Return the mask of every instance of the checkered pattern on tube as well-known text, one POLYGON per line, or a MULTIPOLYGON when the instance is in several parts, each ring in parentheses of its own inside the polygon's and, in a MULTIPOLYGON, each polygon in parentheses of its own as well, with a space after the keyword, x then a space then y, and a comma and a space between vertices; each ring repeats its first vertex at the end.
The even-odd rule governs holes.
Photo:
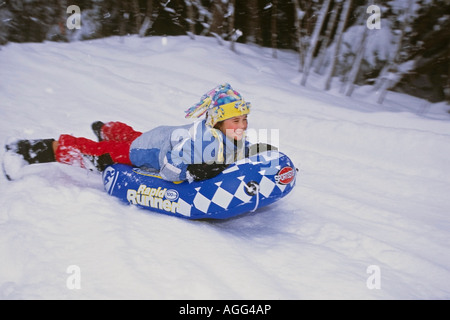
MULTIPOLYGON (((257 197, 247 194, 246 189, 247 184, 250 178, 245 179, 247 175, 252 178, 251 181, 256 181, 259 185, 259 191, 260 195, 268 199, 272 195, 281 194, 287 186, 278 184, 272 179, 265 176, 266 173, 264 169, 258 172, 259 174, 252 173, 251 170, 247 171, 250 167, 261 162, 247 159, 245 161, 239 162, 235 165, 224 171, 223 181, 218 181, 212 184, 203 185, 196 188, 196 193, 194 197, 192 205, 203 214, 213 215, 216 212, 222 212, 230 208, 234 208, 240 205, 251 202, 255 203, 257 197), (236 175, 241 166, 243 170, 239 171, 242 175, 236 175), (245 170, 243 166, 248 166, 245 170), (257 176, 258 180, 254 179, 257 176)), ((191 216, 191 206, 180 198, 178 213, 187 216, 191 216)), ((281 169, 280 165, 275 167, 275 173, 281 169)))

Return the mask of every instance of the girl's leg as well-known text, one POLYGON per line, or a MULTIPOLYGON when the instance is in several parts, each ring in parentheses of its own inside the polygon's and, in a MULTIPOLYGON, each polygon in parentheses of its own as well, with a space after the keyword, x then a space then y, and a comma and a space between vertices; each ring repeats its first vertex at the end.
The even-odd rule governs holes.
POLYGON ((131 127, 121 122, 108 122, 103 125, 100 130, 102 139, 105 141, 128 142, 132 142, 143 133, 136 131, 131 127))
POLYGON ((5 145, 6 151, 3 157, 3 170, 8 180, 12 180, 20 177, 22 168, 27 164, 38 164, 58 161, 65 164, 76 165, 86 169, 103 171, 109 165, 117 163, 131 164, 129 158, 129 150, 132 142, 118 142, 110 141, 96 142, 83 138, 78 138, 68 135, 61 135, 58 141, 51 139, 20 140, 5 145))
POLYGON ((74 165, 90 169, 96 169, 103 171, 106 166, 115 163, 119 163, 131 165, 129 157, 130 146, 134 140, 142 134, 134 130, 130 127, 120 122, 112 122, 104 125, 104 141, 97 142, 84 138, 78 138, 68 135, 61 135, 58 141, 52 139, 20 140, 10 143, 5 146, 6 150, 4 157, 8 157, 8 170, 6 170, 4 161, 3 166, 8 179, 13 178, 16 171, 20 170, 24 163, 33 164, 52 162, 56 161, 67 164, 74 165), (19 155, 23 160, 16 156, 19 155))
POLYGON ((91 168, 94 158, 109 154, 111 158, 112 162, 131 165, 129 154, 130 147, 133 140, 124 142, 106 141, 97 142, 84 138, 79 138, 68 135, 61 135, 58 141, 54 146, 56 147, 55 156, 56 161, 67 164, 73 165, 77 165, 84 168, 91 168))

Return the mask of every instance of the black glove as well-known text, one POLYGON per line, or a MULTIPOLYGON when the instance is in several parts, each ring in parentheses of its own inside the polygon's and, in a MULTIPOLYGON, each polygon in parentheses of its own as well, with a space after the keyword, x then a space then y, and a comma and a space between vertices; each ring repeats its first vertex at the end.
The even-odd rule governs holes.
POLYGON ((257 154, 262 152, 269 151, 277 151, 278 149, 278 148, 269 144, 263 143, 258 143, 251 145, 248 149, 248 153, 245 157, 249 157, 257 154))
POLYGON ((200 181, 210 179, 217 176, 219 174, 229 166, 226 164, 215 164, 217 163, 209 164, 203 163, 201 164, 192 164, 188 165, 187 170, 191 176, 195 181, 200 181))

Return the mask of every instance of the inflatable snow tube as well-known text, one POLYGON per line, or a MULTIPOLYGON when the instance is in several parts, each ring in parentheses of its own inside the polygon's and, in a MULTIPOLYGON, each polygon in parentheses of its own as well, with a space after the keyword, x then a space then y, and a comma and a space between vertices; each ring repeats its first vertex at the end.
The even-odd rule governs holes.
POLYGON ((280 199, 289 194, 295 185, 297 171, 291 160, 281 152, 275 151, 268 151, 234 163, 217 176, 209 180, 189 182, 171 182, 163 180, 159 175, 137 168, 121 164, 116 164, 108 167, 103 173, 104 186, 107 193, 127 203, 134 205, 156 212, 189 219, 227 219, 248 212, 252 212, 259 208, 266 206, 280 199))

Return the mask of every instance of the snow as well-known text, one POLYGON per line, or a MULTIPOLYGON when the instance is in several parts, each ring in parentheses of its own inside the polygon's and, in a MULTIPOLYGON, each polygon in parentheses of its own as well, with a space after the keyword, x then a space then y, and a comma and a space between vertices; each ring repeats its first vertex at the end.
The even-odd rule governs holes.
POLYGON ((254 106, 249 121, 252 129, 279 130, 279 146, 300 168, 296 187, 289 196, 272 205, 227 221, 188 221, 124 205, 104 192, 99 174, 56 163, 28 166, 20 180, 10 182, 0 177, 0 299, 450 299, 450 198, 447 193, 450 180, 450 125, 447 104, 432 104, 410 96, 389 92, 383 105, 376 104, 377 94, 370 86, 357 88, 351 99, 340 94, 336 78, 332 90, 323 93, 323 79, 312 72, 305 87, 300 85, 301 75, 298 71, 298 57, 291 51, 280 51, 277 59, 272 59, 272 50, 238 43, 236 54, 212 38, 162 37, 139 38, 131 36, 72 43, 10 44, 0 47, 0 140, 4 143, 13 138, 57 138, 62 132, 95 139, 89 125, 95 121, 122 120, 143 132, 159 125, 185 124, 184 110, 196 103, 203 93, 220 83, 229 82, 254 106))

